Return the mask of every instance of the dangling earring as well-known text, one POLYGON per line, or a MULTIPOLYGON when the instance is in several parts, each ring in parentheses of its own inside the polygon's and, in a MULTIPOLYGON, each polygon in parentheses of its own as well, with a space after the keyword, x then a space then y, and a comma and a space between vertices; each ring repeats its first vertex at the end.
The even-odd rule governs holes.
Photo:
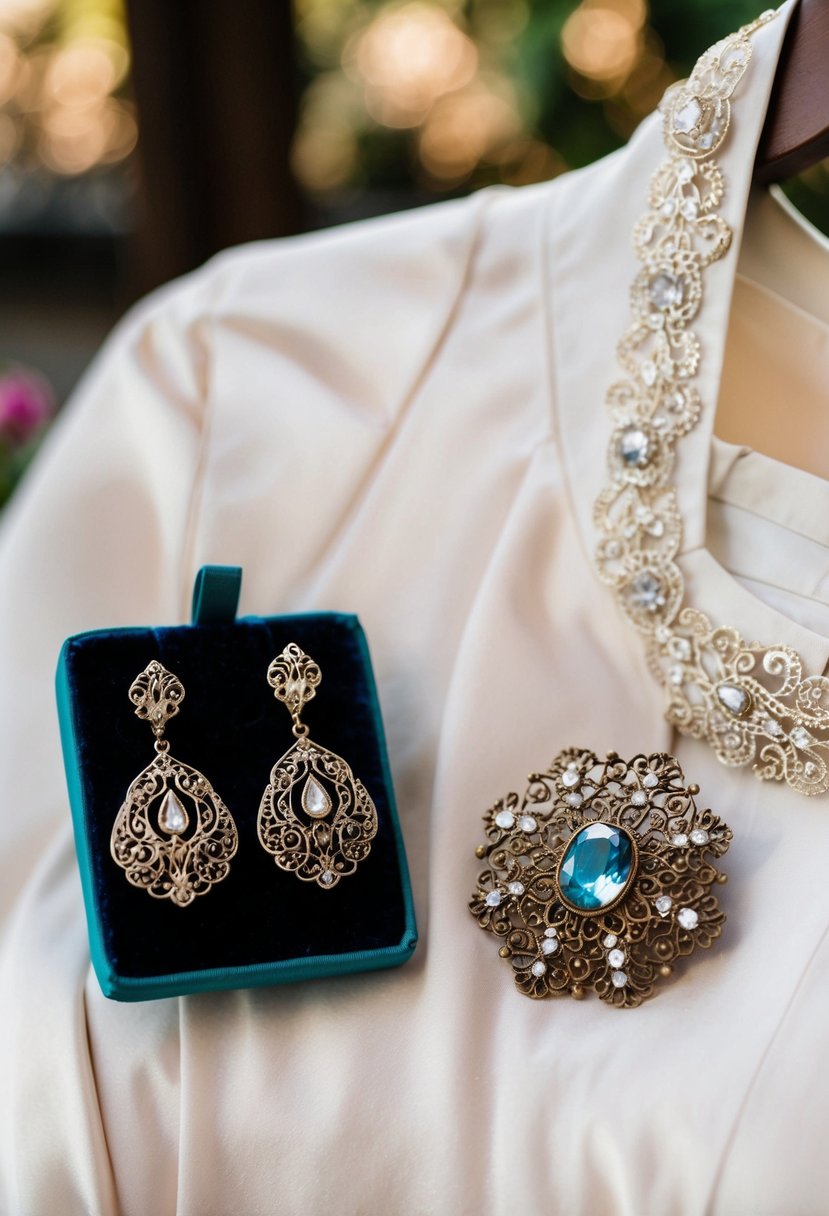
POLYGON ((293 719, 293 732, 297 741, 274 766, 260 804, 257 826, 261 846, 273 855, 277 866, 328 890, 356 870, 358 863, 367 857, 378 826, 376 807, 362 783, 356 779, 346 761, 311 740, 300 716, 304 705, 313 698, 321 679, 320 667, 292 642, 271 663, 266 676, 276 698, 285 704, 293 719))
POLYGON ((111 839, 111 855, 124 871, 129 882, 157 899, 169 898, 174 905, 184 908, 228 875, 230 861, 238 847, 237 827, 229 811, 202 774, 171 756, 164 734, 166 723, 177 714, 185 694, 183 684, 158 661, 152 661, 131 685, 128 694, 138 717, 149 722, 155 736, 156 758, 132 781, 114 824, 111 839))

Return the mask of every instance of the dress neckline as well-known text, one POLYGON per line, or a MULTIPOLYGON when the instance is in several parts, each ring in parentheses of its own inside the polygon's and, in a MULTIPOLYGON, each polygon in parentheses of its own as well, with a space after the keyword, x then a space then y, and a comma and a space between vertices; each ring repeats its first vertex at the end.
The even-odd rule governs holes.
MULTIPOLYGON (((822 755, 802 754, 814 741, 808 727, 822 731, 824 682, 815 682, 829 662, 829 637, 812 631, 756 595, 718 563, 707 544, 708 487, 725 354, 755 158, 785 32, 796 0, 787 0, 779 11, 749 32, 750 53, 738 35, 726 39, 701 57, 689 81, 669 93, 662 113, 646 119, 624 151, 604 163, 595 189, 588 170, 558 192, 548 216, 546 265, 554 416, 574 512, 589 560, 609 588, 616 611, 642 634, 648 666, 663 688, 668 719, 686 733, 703 736, 726 765, 752 764, 766 778, 784 779, 806 795, 829 789, 829 771, 822 755), (679 132, 696 121, 710 70, 725 94, 725 123, 731 106, 734 116, 711 170, 715 184, 712 259, 700 248, 704 272, 701 307, 695 308, 693 268, 686 297, 663 301, 641 293, 666 291, 681 280, 685 244, 669 244, 672 228, 684 242, 682 221, 696 222, 699 241, 706 241, 706 211, 695 210, 675 225, 671 217, 687 196, 677 182, 692 180, 676 153, 679 132), (690 374, 701 407, 689 431, 681 413, 675 455, 627 419, 656 417, 646 385, 690 374), (661 346, 647 335, 655 309, 691 309, 690 355, 680 331, 676 356, 640 354, 661 346), (648 357, 666 358, 666 369, 648 380, 648 357), (645 442, 655 446, 630 475, 619 461, 638 462, 645 442), (738 83, 729 85, 732 52, 740 58, 738 83), (631 233, 637 241, 640 261, 630 249, 631 233), (657 496, 661 486, 671 491, 666 503, 657 496), (661 249, 667 269, 659 280, 661 249), (720 196, 718 167, 726 191, 720 196)), ((670 409, 694 409, 693 393, 670 398, 670 409)))

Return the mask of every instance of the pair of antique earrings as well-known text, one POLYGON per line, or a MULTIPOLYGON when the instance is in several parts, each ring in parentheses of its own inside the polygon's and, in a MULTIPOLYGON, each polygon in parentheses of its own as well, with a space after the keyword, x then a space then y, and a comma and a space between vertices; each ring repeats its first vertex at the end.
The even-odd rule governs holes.
MULTIPOLYGON (((226 877, 238 846, 238 831, 232 815, 204 775, 172 756, 164 732, 168 721, 177 714, 185 694, 181 681, 154 659, 133 682, 128 692, 138 717, 148 722, 155 735, 156 757, 131 783, 112 830, 111 853, 131 884, 183 908, 226 877)), ((290 711, 296 743, 274 764, 258 810, 257 833, 261 846, 273 856, 276 866, 330 891, 368 856, 378 826, 376 808, 368 792, 343 759, 310 739, 300 712, 314 696, 321 679, 320 667, 294 643, 290 643, 271 663, 266 676, 275 696, 290 711)))

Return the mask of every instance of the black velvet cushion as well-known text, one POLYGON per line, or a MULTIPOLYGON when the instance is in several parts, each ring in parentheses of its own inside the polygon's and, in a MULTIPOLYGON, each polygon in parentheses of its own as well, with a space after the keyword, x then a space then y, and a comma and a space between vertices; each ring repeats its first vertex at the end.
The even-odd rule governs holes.
POLYGON ((404 858, 398 852, 393 794, 389 786, 379 713, 362 632, 356 617, 333 613, 264 619, 243 618, 231 625, 120 630, 81 635, 66 642, 63 655, 64 714, 74 749, 66 765, 76 764, 82 815, 76 807, 76 831, 84 832, 94 906, 109 967, 120 977, 155 977, 381 949, 400 944, 406 933, 408 882, 404 858), (234 816, 240 841, 227 878, 183 909, 131 886, 110 854, 110 834, 129 784, 154 757, 152 731, 136 716, 127 695, 131 682, 155 658, 181 679, 186 693, 179 714, 166 725, 171 755, 203 773, 234 816), (297 642, 321 667, 322 683, 302 714, 312 739, 344 758, 376 802, 379 826, 368 857, 330 892, 279 869, 257 841, 257 812, 272 766, 293 743, 289 711, 275 699, 265 677, 269 663, 290 642, 297 642))

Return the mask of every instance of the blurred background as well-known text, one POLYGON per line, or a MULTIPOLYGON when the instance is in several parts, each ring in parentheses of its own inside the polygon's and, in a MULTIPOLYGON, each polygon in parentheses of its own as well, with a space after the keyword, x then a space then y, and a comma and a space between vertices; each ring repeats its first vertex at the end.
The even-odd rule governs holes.
MULTIPOLYGON (((544 180, 598 158, 624 142, 672 80, 686 76, 700 52, 765 7, 755 0, 293 0, 0 0, 0 505, 5 500, 51 419, 114 322, 137 296, 241 240, 284 235, 456 196, 496 182, 518 185, 544 180)), ((799 209, 829 232, 829 162, 786 186, 799 209)))

